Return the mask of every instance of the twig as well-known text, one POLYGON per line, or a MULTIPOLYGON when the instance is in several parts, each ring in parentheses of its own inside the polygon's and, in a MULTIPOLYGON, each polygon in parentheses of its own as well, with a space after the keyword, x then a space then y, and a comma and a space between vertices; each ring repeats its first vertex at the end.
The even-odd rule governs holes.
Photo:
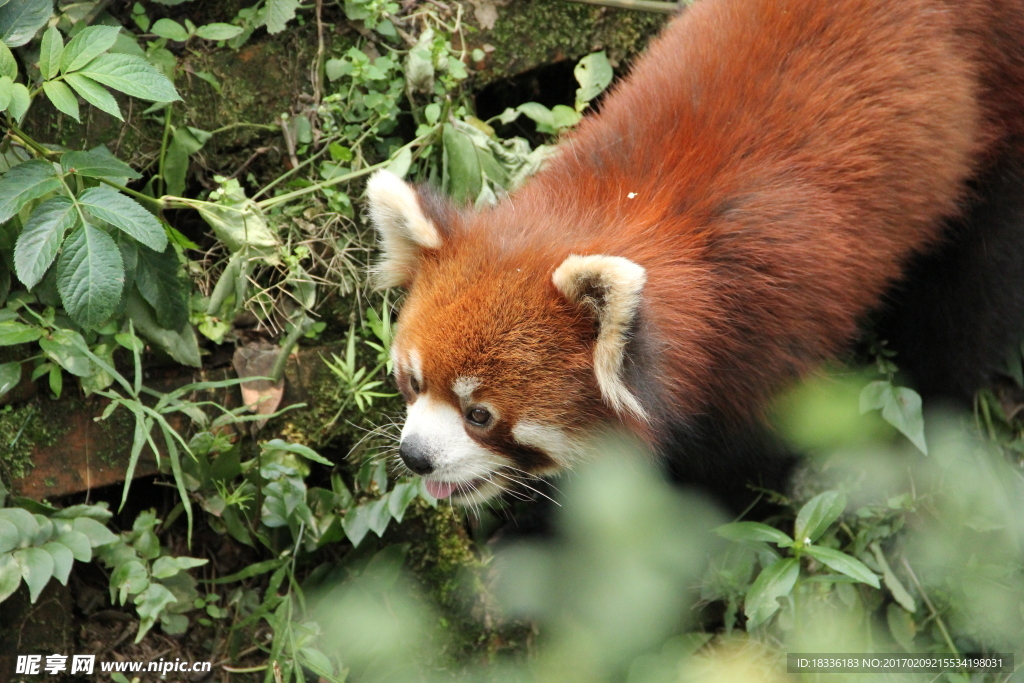
POLYGON ((940 615, 921 584, 906 558, 902 557, 901 562, 908 573, 914 584, 920 593, 922 598, 943 635, 945 641, 950 650, 954 655, 959 653, 940 615))
POLYGON ((674 14, 686 3, 682 2, 671 2, 655 0, 567 0, 567 1, 613 8, 668 14, 674 14))
POLYGON ((228 178, 233 179, 237 178, 257 157, 275 148, 272 146, 258 147, 228 178))
POLYGON ((291 132, 288 121, 281 120, 281 132, 284 138, 286 146, 293 168, 298 166, 299 162, 297 158, 295 143, 291 136, 291 132))

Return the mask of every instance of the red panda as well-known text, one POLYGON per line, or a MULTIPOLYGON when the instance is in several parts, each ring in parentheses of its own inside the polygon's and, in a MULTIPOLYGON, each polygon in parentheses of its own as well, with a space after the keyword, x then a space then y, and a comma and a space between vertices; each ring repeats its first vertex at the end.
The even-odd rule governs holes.
MULTIPOLYGON (((701 0, 674 18, 601 105, 560 143, 559 152, 535 177, 494 207, 476 211, 454 206, 381 170, 371 178, 366 192, 384 255, 377 267, 380 285, 408 289, 392 351, 396 381, 409 407, 398 451, 406 467, 425 478, 429 493, 468 505, 527 486, 529 478, 562 470, 586 455, 595 436, 609 430, 627 431, 660 453, 710 415, 726 429, 759 418, 774 391, 849 346, 863 320, 916 257, 941 243, 948 220, 963 213, 971 182, 1011 149, 1024 131, 1024 0, 701 0)), ((684 461, 699 470, 715 463, 684 461)))

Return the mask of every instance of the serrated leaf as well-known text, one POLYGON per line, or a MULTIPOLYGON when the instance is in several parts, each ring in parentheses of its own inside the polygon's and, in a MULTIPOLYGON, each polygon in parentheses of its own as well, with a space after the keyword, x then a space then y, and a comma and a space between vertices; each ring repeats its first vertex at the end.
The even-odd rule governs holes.
POLYGON ((60 81, 48 81, 43 83, 43 90, 47 97, 57 110, 73 118, 76 122, 80 122, 79 106, 77 99, 71 89, 64 83, 60 81))
POLYGON ((75 36, 64 48, 60 63, 60 69, 62 73, 72 72, 83 68, 100 55, 108 50, 116 42, 120 27, 95 25, 87 27, 75 36))
POLYGON ((69 549, 75 559, 81 562, 90 562, 92 558, 92 545, 88 537, 80 531, 71 530, 59 534, 55 540, 69 549))
POLYGON ((52 576, 58 580, 62 585, 67 585, 67 581, 74 562, 74 558, 71 550, 60 542, 52 541, 43 545, 42 549, 49 553, 53 562, 53 571, 52 576))
POLYGON ((99 56, 79 71, 81 74, 107 86, 131 96, 146 100, 161 102, 177 101, 181 99, 170 80, 145 60, 131 55, 107 53, 99 56))
POLYGON ((90 211, 92 215, 118 228, 150 248, 162 253, 168 244, 166 235, 159 221, 143 207, 131 198, 105 185, 86 190, 79 196, 78 202, 90 211))
POLYGON ((783 547, 792 546, 793 540, 785 533, 768 525, 758 522, 742 521, 723 525, 716 528, 714 532, 727 539, 741 541, 756 541, 771 542, 783 547))
POLYGON ((212 23, 199 27, 196 31, 196 35, 203 39, 212 40, 228 40, 241 34, 244 31, 241 27, 230 24, 222 23, 212 23))
POLYGON ((2 396, 15 387, 20 383, 21 371, 21 362, 9 362, 0 364, 0 396, 2 396))
POLYGON ((66 240, 57 265, 57 283, 64 308, 76 323, 87 328, 98 326, 110 317, 116 308, 120 298, 124 280, 124 271, 120 253, 114 241, 108 234, 88 224, 82 224, 66 240))
POLYGON ((66 174, 72 172, 85 176, 96 178, 122 178, 137 179, 143 177, 126 163, 116 157, 104 146, 99 146, 87 151, 77 151, 65 153, 61 159, 62 168, 66 174))
POLYGON ((17 77, 17 63, 9 48, 2 42, 0 42, 0 74, 8 76, 13 80, 17 77))
POLYGON ((117 541, 118 537, 114 534, 105 526, 99 522, 93 519, 85 517, 79 517, 72 520, 72 529, 85 535, 93 548, 106 545, 117 541))
POLYGON ((274 34, 283 31, 288 21, 294 19, 296 11, 299 5, 299 0, 268 0, 265 10, 265 17, 264 21, 267 28, 268 33, 274 34))
POLYGON ((137 264, 135 272, 135 284, 145 300, 152 306, 158 323, 167 330, 179 330, 188 323, 188 308, 180 276, 181 267, 176 250, 169 245, 162 254, 146 249, 137 249, 137 264))
POLYGON ((764 622, 774 614, 780 607, 778 598, 789 595, 793 588, 799 575, 799 562, 793 558, 786 558, 778 561, 762 570, 747 593, 744 605, 744 611, 748 618, 747 626, 748 630, 764 622))
POLYGON ((0 604, 18 589, 22 579, 22 572, 20 564, 15 559, 13 554, 0 554, 0 604))
POLYGON ((843 552, 829 548, 816 546, 808 546, 804 548, 804 552, 832 569, 861 582, 865 583, 875 588, 880 588, 878 576, 859 560, 843 552))
POLYGON ((201 359, 194 329, 187 323, 178 329, 172 330, 164 328, 158 323, 155 313, 135 287, 130 293, 126 302, 126 310, 138 333, 145 337, 168 353, 173 359, 182 364, 197 367, 201 367, 201 359))
POLYGON ((826 491, 816 496, 806 503, 799 511, 796 519, 794 536, 797 541, 806 543, 816 541, 839 517, 845 509, 846 503, 846 496, 840 491, 826 491))
POLYGON ((51 26, 43 35, 40 45, 39 65, 40 71, 44 80, 49 80, 54 78, 58 74, 60 66, 60 62, 64 46, 62 36, 56 27, 51 26))
POLYGON ((0 519, 0 554, 6 553, 17 548, 20 543, 20 534, 18 529, 11 521, 4 519, 0 519))
POLYGON ((188 40, 189 36, 189 32, 179 23, 171 19, 166 18, 162 18, 155 21, 150 30, 151 32, 160 37, 179 42, 184 42, 188 40))
POLYGON ((12 100, 14 83, 10 77, 4 75, 0 77, 0 111, 6 110, 9 106, 12 100))
POLYGON ((42 160, 32 160, 14 166, 0 177, 0 223, 4 223, 16 214, 30 201, 60 188, 61 183, 52 164, 42 160))
POLYGON ((29 42, 50 17, 53 9, 52 0, 22 0, 11 2, 0 8, 0 40, 9 48, 19 47, 29 42))
POLYGON ((15 270, 20 281, 30 290, 40 282, 55 258, 63 241, 65 232, 73 227, 78 217, 77 212, 71 199, 65 196, 56 196, 45 201, 34 210, 17 239, 14 251, 15 270))
POLYGON ((42 335, 42 329, 27 325, 17 321, 5 321, 0 323, 0 346, 8 346, 26 343, 38 340, 42 335))
POLYGON ((65 76, 65 81, 84 99, 90 104, 123 122, 124 120, 115 98, 101 85, 95 81, 79 73, 70 73, 65 76))
POLYGON ((22 577, 29 588, 30 594, 30 602, 34 603, 43 589, 49 581, 53 574, 54 562, 50 554, 41 548, 31 547, 18 550, 13 553, 22 570, 22 577))
POLYGON ((12 97, 8 107, 8 112, 16 121, 20 121, 28 109, 31 101, 31 96, 26 86, 20 83, 14 83, 12 90, 12 97))

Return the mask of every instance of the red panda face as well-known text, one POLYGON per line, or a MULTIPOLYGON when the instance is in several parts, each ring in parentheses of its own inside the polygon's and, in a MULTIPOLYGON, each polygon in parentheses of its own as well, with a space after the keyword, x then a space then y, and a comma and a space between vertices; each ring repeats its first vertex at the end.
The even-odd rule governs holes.
POLYGON ((465 504, 479 503, 507 490, 511 496, 523 496, 532 490, 531 479, 571 466, 587 449, 593 435, 620 422, 620 412, 644 413, 641 405, 620 380, 625 335, 643 283, 643 269, 624 259, 602 256, 582 257, 561 253, 539 254, 517 249, 514 243, 496 239, 492 230, 462 224, 462 217, 450 211, 441 230, 422 210, 417 192, 392 175, 380 172, 370 182, 371 214, 380 233, 385 255, 378 272, 384 283, 408 288, 392 349, 395 379, 409 407, 398 453, 408 469, 423 476, 430 494, 465 504), (588 307, 581 300, 600 301, 588 307))

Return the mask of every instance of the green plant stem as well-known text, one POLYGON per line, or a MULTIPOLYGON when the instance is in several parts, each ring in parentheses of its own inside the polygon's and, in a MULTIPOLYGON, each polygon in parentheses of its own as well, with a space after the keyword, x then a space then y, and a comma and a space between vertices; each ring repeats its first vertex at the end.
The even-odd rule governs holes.
POLYGON ((271 131, 277 131, 281 127, 271 124, 261 124, 246 122, 235 122, 210 131, 211 136, 236 128, 247 127, 259 128, 271 131))
POLYGON ((685 4, 682 2, 670 2, 655 0, 568 0, 566 1, 614 8, 668 14, 672 14, 678 11, 685 4))
POLYGON ((121 192, 131 196, 141 203, 145 204, 155 210, 160 211, 170 207, 168 203, 162 198, 154 198, 116 183, 105 178, 98 178, 101 182, 121 192))
POLYGON ((321 157, 329 151, 329 145, 336 140, 338 136, 333 136, 324 140, 322 149, 303 161, 299 164, 281 175, 262 188, 252 196, 253 200, 267 193, 274 187, 321 157))
POLYGON ((293 328, 287 336, 275 361, 269 376, 275 384, 281 380, 289 357, 292 350, 306 331, 310 320, 305 314, 300 313, 299 319, 294 323, 293 328))
POLYGON ((171 120, 173 105, 169 103, 166 108, 165 119, 165 123, 162 138, 158 164, 159 190, 156 194, 163 195, 166 189, 164 175, 166 154, 169 143, 171 124, 171 120))
POLYGON ((23 145, 30 148, 39 155, 47 158, 59 155, 59 153, 48 150, 38 143, 34 141, 31 137, 26 134, 8 117, 8 126, 13 136, 23 145))
MULTIPOLYGON (((390 159, 374 165, 329 179, 301 189, 266 199, 256 203, 260 209, 265 210, 277 205, 288 202, 298 197, 318 191, 328 187, 355 179, 387 166, 391 161, 390 159)), ((423 144, 436 133, 432 131, 426 135, 422 136, 403 146, 399 151, 423 144)))
POLYGON ((907 572, 928 608, 931 615, 935 620, 951 653, 960 655, 940 615, 924 589, 906 558, 905 557, 900 559, 907 572))

